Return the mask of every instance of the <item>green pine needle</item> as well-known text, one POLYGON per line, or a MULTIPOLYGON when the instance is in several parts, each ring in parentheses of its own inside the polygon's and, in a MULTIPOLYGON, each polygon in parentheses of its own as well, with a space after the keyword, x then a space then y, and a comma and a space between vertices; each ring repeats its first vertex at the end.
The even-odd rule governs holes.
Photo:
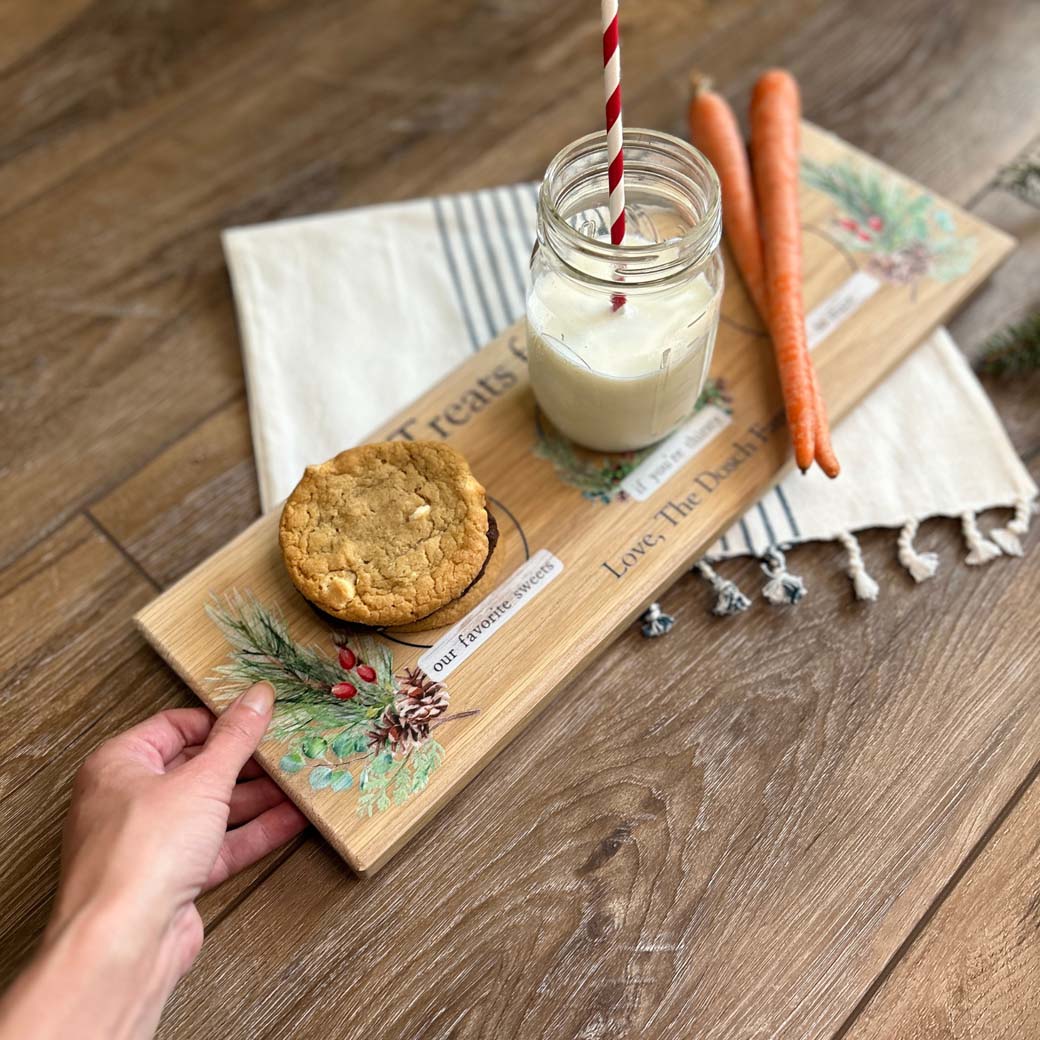
MULTIPOLYGON (((579 457, 570 441, 552 427, 544 427, 540 421, 537 425, 538 439, 533 449, 535 455, 550 462, 563 482, 579 490, 588 497, 608 503, 618 494, 621 481, 648 456, 655 446, 651 446, 620 456, 602 455, 591 458, 579 457)), ((730 414, 731 401, 722 380, 708 379, 695 404, 692 414, 699 412, 709 404, 714 404, 730 414)))
POLYGON ((275 690, 275 711, 270 736, 287 744, 278 766, 282 772, 301 776, 314 791, 346 791, 358 786, 357 815, 366 817, 403 803, 428 785, 430 774, 443 762, 444 748, 431 737, 398 758, 386 747, 379 736, 380 719, 399 693, 390 649, 369 636, 351 634, 349 642, 358 659, 376 670, 375 681, 366 683, 357 673, 357 667, 345 672, 337 655, 292 640, 282 614, 261 604, 254 597, 233 592, 221 598, 214 597, 205 610, 232 646, 228 661, 216 668, 215 682, 219 698, 227 699, 256 682, 267 681, 275 690), (331 689, 343 681, 355 685, 356 695, 344 700, 337 699, 331 689))
POLYGON ((309 730, 323 731, 337 727, 363 724, 376 717, 392 702, 396 691, 389 652, 369 637, 356 637, 353 645, 359 657, 376 669, 376 681, 367 684, 353 672, 349 678, 359 693, 350 700, 338 700, 330 693, 333 686, 348 679, 335 657, 291 639, 283 618, 251 597, 232 593, 222 599, 215 599, 206 607, 207 613, 222 631, 232 648, 229 661, 215 669, 219 693, 227 699, 258 682, 268 682, 276 692, 275 733, 283 735, 309 730))
POLYGON ((997 186, 1021 199, 1032 206, 1040 207, 1040 159, 1025 157, 1014 162, 1003 168, 997 176, 997 186))
POLYGON ((975 366, 978 373, 995 376, 1013 375, 1037 370, 1040 366, 1040 310, 1028 316, 1020 322, 1009 326, 991 336, 983 346, 983 353, 975 366))

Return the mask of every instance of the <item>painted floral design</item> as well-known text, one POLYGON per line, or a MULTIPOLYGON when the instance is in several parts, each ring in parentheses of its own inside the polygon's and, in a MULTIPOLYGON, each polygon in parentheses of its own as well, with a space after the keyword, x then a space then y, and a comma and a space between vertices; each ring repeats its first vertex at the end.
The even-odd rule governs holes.
POLYGON ((369 815, 403 803, 426 787, 431 774, 444 759, 444 748, 430 734, 445 722, 477 714, 476 710, 448 715, 449 691, 416 667, 395 676, 391 651, 372 637, 334 633, 330 653, 293 640, 282 617, 250 596, 232 594, 209 604, 206 611, 232 645, 228 662, 217 668, 218 688, 228 699, 259 680, 269 682, 276 692, 274 720, 268 735, 286 744, 278 766, 289 775, 305 772, 312 790, 344 791, 358 786, 358 815, 369 815))
MULTIPOLYGON (((552 463, 558 477, 566 484, 580 490, 585 498, 605 504, 626 500, 627 496, 620 486, 623 481, 654 449, 655 444, 638 451, 613 454, 596 454, 587 452, 574 444, 543 420, 540 414, 536 418, 538 438, 533 450, 536 455, 552 463)), ((708 379, 691 413, 695 414, 708 405, 714 405, 732 415, 731 399, 725 390, 723 380, 708 379)))
POLYGON ((859 167, 847 161, 825 164, 803 158, 802 177, 805 184, 828 195, 838 206, 832 229, 838 241, 852 252, 866 254, 865 268, 880 279, 900 285, 913 285, 919 278, 930 277, 942 283, 967 273, 974 257, 976 245, 974 238, 958 236, 952 214, 928 194, 915 194, 902 184, 865 167, 859 167))

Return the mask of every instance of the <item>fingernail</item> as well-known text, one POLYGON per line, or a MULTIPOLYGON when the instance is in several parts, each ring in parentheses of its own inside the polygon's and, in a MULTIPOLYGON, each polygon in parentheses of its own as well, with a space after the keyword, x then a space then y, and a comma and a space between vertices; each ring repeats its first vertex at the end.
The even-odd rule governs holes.
POLYGON ((272 710, 275 696, 272 686, 266 682, 262 682, 253 686, 242 695, 241 700, 242 705, 258 715, 266 715, 272 710))

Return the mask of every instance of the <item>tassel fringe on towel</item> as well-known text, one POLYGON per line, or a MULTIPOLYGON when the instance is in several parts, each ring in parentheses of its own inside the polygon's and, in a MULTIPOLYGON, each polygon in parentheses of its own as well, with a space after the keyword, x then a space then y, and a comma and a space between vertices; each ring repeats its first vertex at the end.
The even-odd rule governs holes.
POLYGON ((806 596, 806 589, 803 581, 799 576, 790 574, 787 570, 785 555, 778 546, 769 546, 760 560, 761 568, 768 578, 762 590, 763 597, 773 605, 796 605, 806 596))
POLYGON ((975 512, 968 511, 961 515, 962 530, 965 541, 969 551, 964 561, 969 565, 975 566, 987 563, 1001 555, 1001 548, 983 535, 978 525, 975 512))
MULTIPOLYGON (((964 512, 960 517, 963 535, 968 551, 965 562, 973 566, 984 564, 1004 554, 1011 556, 1023 556, 1022 538, 1028 533, 1032 514, 1037 511, 1037 500, 1022 497, 1014 501, 1012 517, 1004 527, 995 529, 987 537, 981 532, 975 511, 964 512)), ((801 601, 807 593, 801 577, 788 573, 784 552, 777 546, 770 546, 760 559, 760 564, 768 579, 763 587, 762 597, 774 605, 793 605, 801 601)), ((918 552, 914 544, 920 521, 911 518, 900 530, 897 540, 897 558, 916 583, 922 582, 936 575, 940 558, 934 552, 918 552)), ((735 583, 720 576, 706 558, 691 569, 712 586, 717 595, 711 613, 721 617, 733 616, 750 609, 751 601, 735 583)), ((857 599, 871 601, 878 599, 879 586, 867 571, 859 542, 851 532, 843 532, 836 537, 846 551, 846 572, 850 579, 857 599)), ((655 601, 640 618, 642 634, 648 639, 668 634, 675 621, 655 601)))
POLYGON ((994 529, 989 536, 1005 554, 1019 557, 1023 555, 1023 547, 1020 539, 1029 531, 1030 518, 1036 507, 1034 502, 1021 497, 1014 504, 1014 515, 1011 521, 1003 528, 994 529))
POLYGON ((937 571, 939 564, 939 557, 933 552, 918 553, 913 542, 919 527, 919 522, 915 519, 910 519, 900 531, 897 541, 897 550, 898 560, 909 573, 915 582, 919 583, 933 577, 937 571))
POLYGON ((642 635, 646 638, 657 638, 667 634, 674 625, 674 618, 662 611, 659 603, 653 602, 640 618, 642 635))
POLYGON ((719 576, 707 560, 703 560, 693 567, 693 571, 709 583, 716 593, 716 599, 711 612, 717 616, 725 617, 734 615, 745 611, 752 605, 750 599, 742 593, 735 583, 719 576))
POLYGON ((847 555, 846 572, 852 582, 855 595, 858 600, 875 601, 879 593, 878 583, 867 573, 862 554, 858 541, 851 532, 843 532, 838 535, 838 539, 845 549, 847 555))

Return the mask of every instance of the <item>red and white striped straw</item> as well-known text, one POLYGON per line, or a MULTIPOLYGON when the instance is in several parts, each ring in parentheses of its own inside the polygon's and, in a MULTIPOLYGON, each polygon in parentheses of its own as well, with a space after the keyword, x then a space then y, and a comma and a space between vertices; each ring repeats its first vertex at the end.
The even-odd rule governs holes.
POLYGON ((625 208, 622 103, 619 29, 618 24, 618 0, 601 0, 607 144, 609 165, 608 172, 610 235, 612 244, 622 244, 625 234, 625 208))

